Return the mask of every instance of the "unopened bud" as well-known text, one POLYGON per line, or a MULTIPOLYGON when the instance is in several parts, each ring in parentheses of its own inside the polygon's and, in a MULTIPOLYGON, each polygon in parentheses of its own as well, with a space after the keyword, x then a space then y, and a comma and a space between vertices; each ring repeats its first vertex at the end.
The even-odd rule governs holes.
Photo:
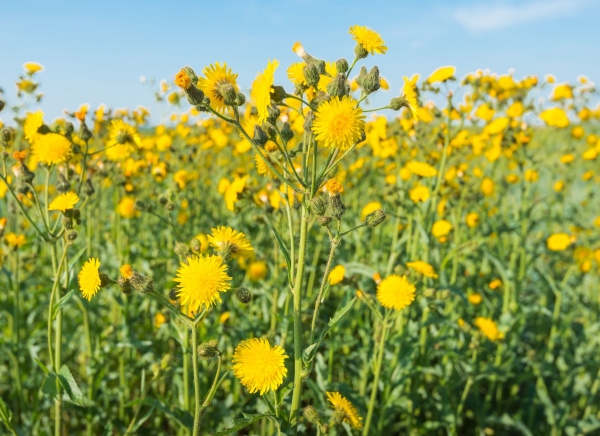
POLYGON ((332 220, 332 218, 327 216, 319 216, 318 220, 317 220, 319 225, 324 226, 326 226, 330 224, 332 220))
POLYGON ((196 85, 198 82, 198 78, 194 71, 191 67, 187 66, 186 66, 181 69, 181 71, 183 71, 185 73, 190 80, 192 84, 196 85))
POLYGON ((30 184, 33 180, 35 177, 35 173, 31 172, 25 163, 21 163, 21 170, 19 174, 19 178, 23 183, 30 184))
POLYGON ((178 288, 172 288, 169 292, 169 299, 173 301, 177 301, 178 299, 178 288))
POLYGON ((6 104, 5 103, 1 98, 0 100, 0 113, 3 110, 6 104))
POLYGON ((56 186, 57 191, 63 193, 69 191, 71 185, 66 179, 63 174, 59 174, 56 186))
POLYGON ((350 89, 347 83, 345 74, 340 73, 335 77, 333 79, 327 86, 327 91, 332 97, 336 97, 341 98, 349 94, 350 89))
POLYGON ((329 196, 329 208, 327 212, 327 215, 339 220, 346 212, 346 207, 343 203, 339 195, 329 196))
POLYGON ((356 79, 356 81, 362 88, 364 85, 364 83, 368 74, 367 70, 365 66, 362 66, 356 79))
POLYGON ((437 299, 441 300, 445 300, 449 298, 450 296, 450 291, 446 289, 447 290, 442 290, 438 291, 436 295, 437 299))
POLYGON ((367 215, 365 222, 369 228, 373 228, 384 222, 386 218, 386 214, 385 213, 382 209, 379 209, 367 215))
POLYGON ((362 44, 358 43, 357 44, 355 47, 354 52, 357 59, 363 59, 367 57, 369 53, 368 51, 362 44))
POLYGON ((255 125, 254 131, 253 142, 259 146, 263 146, 267 143, 268 139, 267 135, 261 127, 257 125, 255 125))
POLYGON ((318 216, 322 216, 325 214, 327 205, 326 201, 320 196, 316 196, 311 200, 310 205, 310 209, 313 214, 318 216))
POLYGON ((337 408, 333 415, 331 421, 331 425, 334 426, 341 425, 344 420, 345 418, 346 420, 346 413, 342 410, 337 408))
POLYGON ((241 287, 236 290, 236 296, 240 302, 244 304, 248 304, 252 299, 252 297, 250 293, 247 288, 243 287, 241 287))
POLYGON ((423 296, 426 298, 433 298, 435 295, 435 289, 433 288, 428 288, 423 291, 423 296))
POLYGON ((285 90, 282 86, 272 86, 271 88, 271 92, 270 96, 271 100, 277 103, 279 103, 287 96, 287 92, 285 90))
POLYGON ((88 178, 85 183, 83 190, 86 196, 90 197, 91 196, 95 193, 95 190, 92 183, 91 179, 88 178))
POLYGON ((272 104, 267 107, 268 113, 267 120, 270 124, 275 125, 277 120, 281 113, 280 109, 275 105, 272 104))
POLYGON ((81 122, 79 133, 80 138, 84 141, 87 141, 92 138, 92 134, 89 130, 85 122, 81 122))
POLYGON ((67 230, 66 235, 68 241, 71 242, 75 241, 76 240, 78 236, 78 232, 74 230, 67 230))
POLYGON ((319 424, 320 422, 320 417, 317 411, 313 406, 309 405, 303 409, 303 414, 307 421, 313 424, 319 424))
POLYGON ((246 98, 244 94, 240 92, 238 92, 237 95, 235 102, 236 105, 239 106, 243 106, 245 103, 246 102, 246 98))
POLYGON ((11 134, 10 130, 5 128, 5 129, 2 130, 1 134, 1 138, 2 142, 7 143, 11 140, 11 134))
POLYGON ((307 64, 303 69, 304 76, 306 81, 309 86, 315 86, 318 84, 320 79, 320 75, 316 65, 312 64, 307 64))
POLYGON ((237 96, 237 93, 234 87, 230 83, 226 83, 217 87, 217 91, 224 101, 226 105, 231 106, 235 104, 235 100, 237 96))
POLYGON ((100 287, 103 288, 105 288, 115 282, 109 278, 107 274, 103 273, 99 273, 100 283, 100 287))
POLYGON ((176 254, 182 258, 185 258, 192 254, 191 253, 189 246, 185 243, 177 242, 175 245, 174 250, 175 254, 176 254))
POLYGON ((220 354, 218 347, 218 340, 212 340, 208 342, 200 344, 197 349, 198 356, 202 359, 209 359, 216 356, 220 354))
POLYGON ((202 104, 202 103, 204 99, 204 94, 202 90, 195 86, 195 84, 190 84, 190 86, 186 89, 185 90, 188 102, 192 105, 194 106, 202 104))
POLYGON ((347 60, 342 58, 336 61, 336 69, 338 73, 342 73, 343 74, 347 73, 349 66, 347 60))
POLYGON ((377 66, 374 66, 365 78, 363 82, 363 90, 368 94, 372 93, 380 89, 381 85, 380 81, 379 70, 377 66))
POLYGON ((315 118, 315 116, 311 109, 309 110, 305 117, 303 128, 305 132, 311 132, 312 130, 312 125, 315 118))
POLYGON ((74 131, 74 127, 72 123, 70 122, 66 122, 65 125, 65 132, 66 136, 70 136, 73 132, 74 131))
POLYGON ((199 252, 201 249, 201 245, 200 241, 196 238, 192 238, 190 242, 190 247, 193 252, 199 252))
POLYGON ((285 122, 282 127, 281 131, 280 132, 282 139, 286 142, 290 141, 293 138, 294 134, 288 122, 285 122))

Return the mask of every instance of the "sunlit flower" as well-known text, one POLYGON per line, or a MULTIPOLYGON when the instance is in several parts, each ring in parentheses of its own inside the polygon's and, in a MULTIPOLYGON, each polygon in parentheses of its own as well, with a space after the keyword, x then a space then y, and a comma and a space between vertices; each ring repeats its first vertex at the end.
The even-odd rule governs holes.
POLYGON ((406 168, 408 168, 412 173, 426 178, 433 177, 437 175, 437 170, 432 166, 424 162, 411 161, 406 164, 406 168))
POLYGON ((248 278, 252 281, 260 281, 266 277, 268 271, 268 267, 266 262, 262 261, 254 261, 250 263, 247 270, 248 278))
POLYGON ((569 119, 567 115, 563 109, 558 107, 548 109, 544 110, 539 116, 548 126, 552 126, 562 128, 569 126, 569 119))
POLYGON ((322 104, 315 116, 312 128, 318 142, 326 147, 331 147, 345 149, 349 148, 360 140, 364 129, 364 116, 361 108, 357 106, 357 102, 351 97, 345 96, 341 99, 333 98, 329 101, 322 104))
POLYGON ((426 262, 420 261, 415 261, 411 262, 407 262, 406 265, 410 268, 422 274, 427 277, 432 278, 436 278, 438 277, 433 266, 426 262))
POLYGON ((376 53, 385 54, 387 50, 385 43, 379 34, 365 26, 354 25, 350 27, 349 32, 352 35, 353 39, 372 55, 376 53))
POLYGON ((439 82, 444 82, 448 80, 455 75, 455 66, 446 66, 445 67, 441 67, 434 71, 425 81, 432 84, 439 82))
POLYGON ((557 233, 550 236, 547 240, 547 246, 549 250, 556 251, 562 251, 568 248, 571 244, 571 238, 569 234, 563 233, 557 233))
POLYGON ((101 280, 99 272, 100 263, 97 258, 91 258, 83 264, 78 276, 79 287, 82 293, 83 297, 90 301, 92 297, 96 295, 101 286, 101 280))
POLYGON ((37 72, 43 71, 44 67, 40 64, 35 62, 26 62, 23 66, 23 67, 27 72, 27 73, 31 75, 37 72))
POLYGON ((384 307, 397 310, 402 310, 411 304, 415 298, 415 286, 409 282, 406 276, 391 275, 379 283, 376 296, 381 305, 384 307))
POLYGON ((474 305, 477 305, 481 304, 483 300, 481 295, 477 293, 473 293, 468 296, 468 302, 474 305))
POLYGON ((272 348, 266 339, 260 338, 252 338, 240 342, 236 348, 232 356, 233 370, 235 376, 239 379, 241 384, 247 388, 250 393, 258 392, 262 395, 269 391, 274 391, 283 383, 283 379, 287 374, 287 370, 285 366, 285 360, 288 356, 285 353, 284 349, 277 345, 272 348))
POLYGON ((343 281, 345 274, 345 267, 342 265, 338 265, 332 269, 329 274, 328 279, 330 285, 335 285, 343 281))
POLYGON ((452 225, 449 221, 445 220, 442 219, 435 222, 432 227, 432 233, 435 237, 440 238, 445 236, 449 234, 452 229, 452 225))
POLYGON ((210 246, 214 247, 224 259, 231 257, 236 258, 249 255, 253 250, 253 249, 245 234, 229 227, 222 226, 212 229, 208 239, 210 246))
POLYGON ((65 137, 56 133, 48 133, 44 135, 38 135, 36 136, 32 145, 32 155, 37 161, 49 165, 58 164, 67 160, 71 154, 71 142, 65 137))
POLYGON ((497 324, 490 318, 481 317, 477 317, 473 323, 481 332, 486 338, 493 342, 501 340, 505 336, 499 330, 497 324))
POLYGON ((473 228, 477 226, 479 222, 480 218, 479 214, 475 212, 471 212, 467 215, 465 220, 468 227, 473 228))
POLYGON ((199 87, 210 100, 211 107, 218 112, 223 113, 227 107, 225 103, 224 98, 221 92, 221 88, 226 85, 232 86, 235 92, 239 92, 239 87, 237 83, 238 74, 233 74, 232 70, 227 68, 226 62, 221 65, 218 61, 216 64, 204 68, 203 73, 206 77, 200 77, 198 83, 199 87))
POLYGON ((48 208, 51 211, 55 210, 60 211, 64 213, 67 210, 73 209, 75 205, 79 200, 78 196, 75 192, 71 191, 60 195, 51 202, 48 208))
POLYGON ((134 218, 140 216, 140 211, 136 208, 135 203, 135 199, 132 197, 126 196, 122 198, 117 206, 117 213, 124 218, 134 218))
POLYGON ((40 110, 32 113, 28 113, 23 126, 23 130, 25 138, 31 143, 33 143, 35 138, 38 136, 38 130, 43 124, 43 119, 44 113, 40 110))
POLYGON ((328 400, 336 412, 344 414, 343 421, 349 424, 356 429, 360 430, 363 426, 362 422, 363 418, 359 416, 357 409, 353 406, 351 402, 344 397, 338 392, 325 392, 328 400))
POLYGON ((407 76, 403 76, 404 83, 403 90, 404 98, 414 120, 417 121, 419 120, 419 110, 417 97, 416 86, 416 82, 420 76, 415 75, 410 80, 407 76))
POLYGON ((268 116, 268 108, 271 103, 271 98, 272 88, 274 81, 274 74, 279 64, 278 60, 268 61, 266 69, 262 73, 258 73, 252 85, 250 95, 256 106, 258 113, 258 122, 261 124, 267 120, 268 116))
POLYGON ((422 185, 417 185, 417 186, 410 190, 409 196, 410 198, 414 203, 423 202, 427 201, 430 197, 430 192, 428 188, 426 186, 422 185))
POLYGON ((5 240, 8 246, 12 248, 18 248, 24 245, 26 241, 25 235, 21 234, 16 234, 12 232, 5 234, 5 240))

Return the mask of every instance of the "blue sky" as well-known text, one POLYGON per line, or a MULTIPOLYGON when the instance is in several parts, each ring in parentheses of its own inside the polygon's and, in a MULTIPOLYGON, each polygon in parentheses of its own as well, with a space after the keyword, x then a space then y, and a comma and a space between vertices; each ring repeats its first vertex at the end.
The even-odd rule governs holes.
MULTIPOLYGON (((291 45, 298 39, 313 56, 327 60, 352 59, 353 42, 347 32, 351 24, 365 25, 378 31, 387 43, 388 54, 366 58, 365 66, 377 65, 392 86, 392 91, 375 96, 373 104, 386 103, 400 88, 403 75, 419 73, 424 77, 441 65, 456 65, 458 78, 479 68, 505 73, 512 68, 517 76, 554 74, 559 81, 574 81, 581 73, 597 83, 600 79, 600 46, 597 28, 600 17, 600 2, 592 0, 523 0, 421 1, 417 2, 353 0, 330 2, 308 0, 278 1, 226 0, 209 2, 195 1, 83 1, 3 0, 0 6, 0 84, 11 102, 16 94, 14 85, 25 61, 39 61, 46 69, 39 76, 45 97, 40 106, 50 119, 61 115, 64 109, 74 110, 82 103, 134 108, 138 105, 149 107, 157 120, 159 110, 154 102, 153 89, 140 83, 140 76, 157 79, 170 78, 184 65, 191 65, 198 73, 205 66, 216 61, 226 61, 239 75, 239 84, 247 91, 256 73, 266 66, 267 60, 275 58, 281 62, 276 81, 292 90, 285 77, 286 66, 299 59, 291 52, 291 45)), ((7 120, 9 114, 5 111, 0 116, 7 120)))

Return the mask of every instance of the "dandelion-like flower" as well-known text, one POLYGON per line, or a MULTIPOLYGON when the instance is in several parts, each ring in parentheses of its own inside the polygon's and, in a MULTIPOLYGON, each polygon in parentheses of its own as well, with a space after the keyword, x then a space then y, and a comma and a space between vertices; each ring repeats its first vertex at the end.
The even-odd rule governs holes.
POLYGON ((331 196, 344 192, 344 189, 342 184, 338 182, 336 178, 335 177, 331 179, 325 184, 325 186, 328 192, 331 196))
POLYGON ((345 398, 338 392, 326 392, 327 398, 336 412, 340 412, 344 414, 344 418, 343 421, 351 425, 356 429, 360 429, 364 426, 362 422, 363 418, 359 415, 357 410, 350 401, 345 398))
POLYGON ((90 301, 97 293, 101 286, 101 280, 99 272, 100 263, 97 258, 91 258, 83 264, 78 276, 79 287, 82 293, 83 297, 90 301))
POLYGON ((330 147, 345 149, 349 148, 360 140, 364 129, 364 118, 363 111, 357 104, 356 100, 349 96, 345 96, 341 99, 333 98, 329 101, 322 104, 315 116, 312 128, 317 140, 325 146, 330 147))
POLYGON ((12 232, 11 232, 5 235, 5 237, 6 243, 12 248, 18 248, 22 246, 26 243, 26 240, 25 235, 21 234, 16 234, 12 232))
POLYGON ((224 254, 223 258, 227 259, 229 256, 236 258, 245 256, 251 253, 253 249, 245 234, 226 226, 222 226, 211 229, 211 235, 208 236, 208 243, 220 253, 224 254))
POLYGON ((284 362, 287 357, 283 348, 279 346, 271 347, 269 343, 266 339, 258 338, 243 340, 238 344, 232 357, 234 375, 240 380, 240 383, 248 389, 250 393, 258 392, 262 395, 267 392, 276 390, 282 384, 283 380, 287 373, 284 362))
POLYGON ((23 126, 23 130, 25 138, 31 143, 33 143, 35 138, 38 136, 38 130, 43 124, 43 119, 44 113, 40 110, 32 113, 28 113, 23 126))
POLYGON ((65 161, 70 157, 71 151, 71 142, 65 137, 56 133, 48 133, 44 135, 37 135, 34 139, 32 146, 32 156, 38 161, 48 165, 57 164, 65 161))
POLYGON ((410 268, 422 274, 427 277, 432 278, 437 278, 438 276, 435 271, 432 265, 426 262, 422 261, 414 261, 412 262, 408 262, 406 265, 410 268))
POLYGON ((78 196, 75 192, 71 191, 60 195, 51 202, 48 209, 51 211, 55 210, 63 212, 63 213, 68 210, 73 209, 75 205, 79 200, 78 196))
POLYGON ((248 176, 239 177, 237 175, 232 183, 228 185, 224 193, 225 201, 227 209, 234 212, 235 203, 238 199, 238 195, 244 190, 248 176))
POLYGON ((571 242, 571 238, 568 234, 564 233, 557 233, 550 236, 547 240, 547 246, 549 250, 556 251, 562 251, 566 249, 570 246, 571 242))
POLYGON ((329 274, 328 278, 330 285, 335 285, 343 281, 345 274, 345 267, 342 265, 337 265, 337 266, 333 268, 329 274))
POLYGON ((353 39, 372 55, 376 53, 385 54, 387 50, 385 43, 379 34, 365 26, 354 25, 350 27, 349 32, 352 35, 353 39))
POLYGON ((415 286, 409 282, 406 276, 392 275, 383 280, 378 286, 376 295, 378 300, 383 307, 389 308, 397 310, 401 310, 409 306, 415 300, 415 286))
POLYGON ((141 147, 141 140, 139 135, 135 128, 129 124, 120 119, 112 120, 109 130, 109 145, 113 145, 120 144, 124 145, 127 144, 134 145, 137 147, 141 147))
POLYGON ((186 259, 186 263, 182 263, 177 271, 177 276, 173 280, 179 284, 178 297, 182 306, 189 306, 190 311, 198 312, 201 307, 208 307, 221 301, 219 293, 227 291, 230 287, 231 278, 227 273, 227 266, 221 257, 212 255, 202 256, 192 256, 186 259))
POLYGON ((473 323, 481 332, 485 337, 491 341, 497 341, 501 340, 504 336, 499 330, 496 323, 490 318, 481 317, 477 317, 473 323))
POLYGON ((271 103, 271 98, 272 86, 274 82, 274 73, 280 63, 276 60, 267 62, 269 63, 263 73, 258 73, 252 85, 250 95, 256 106, 258 113, 258 122, 261 124, 267 120, 268 114, 268 108, 271 103))
POLYGON ((412 161, 406 164, 406 166, 412 173, 425 178, 433 177, 437 175, 437 169, 432 166, 424 162, 412 161))
POLYGON ((450 79, 454 75, 455 71, 455 66, 444 66, 446 67, 441 67, 436 70, 428 77, 426 81, 431 84, 439 82, 444 82, 450 79))
POLYGON ((198 86, 210 100, 210 106, 218 112, 223 113, 227 107, 225 103, 224 98, 219 89, 225 85, 231 85, 237 94, 239 91, 239 87, 237 84, 237 79, 238 75, 233 73, 231 69, 228 69, 226 62, 221 65, 218 61, 215 65, 211 65, 203 69, 204 77, 199 78, 198 86))
POLYGON ((404 81, 403 92, 407 107, 410 111, 412 116, 415 121, 418 121, 418 104, 416 88, 416 82, 420 76, 416 75, 411 79, 405 76, 403 78, 404 81))
POLYGON ((290 65, 287 70, 287 75, 289 80, 296 86, 308 86, 304 75, 304 68, 307 64, 303 62, 298 62, 290 65))

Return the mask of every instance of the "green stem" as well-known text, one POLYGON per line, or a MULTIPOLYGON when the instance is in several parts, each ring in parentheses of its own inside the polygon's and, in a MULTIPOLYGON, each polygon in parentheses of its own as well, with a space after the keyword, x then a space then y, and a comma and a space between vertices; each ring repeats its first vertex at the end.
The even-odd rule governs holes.
POLYGON ((310 340, 309 344, 313 344, 314 333, 320 305, 322 303, 323 293, 325 286, 327 282, 328 278, 335 252, 336 248, 339 243, 339 239, 332 239, 330 251, 324 273, 318 295, 315 302, 315 306, 311 325, 310 340))
POLYGON ((193 375, 194 383, 194 390, 195 408, 194 417, 193 436, 198 436, 200 429, 200 417, 202 406, 200 402, 200 388, 198 368, 197 338, 197 326, 195 323, 191 332, 192 358, 193 375))
POLYGON ((385 342, 388 326, 388 315, 387 312, 382 324, 380 341, 378 345, 378 351, 375 366, 374 378, 367 414, 363 431, 363 436, 367 436, 369 434, 369 430, 373 414, 378 388, 379 379, 382 365, 385 346, 385 342))

